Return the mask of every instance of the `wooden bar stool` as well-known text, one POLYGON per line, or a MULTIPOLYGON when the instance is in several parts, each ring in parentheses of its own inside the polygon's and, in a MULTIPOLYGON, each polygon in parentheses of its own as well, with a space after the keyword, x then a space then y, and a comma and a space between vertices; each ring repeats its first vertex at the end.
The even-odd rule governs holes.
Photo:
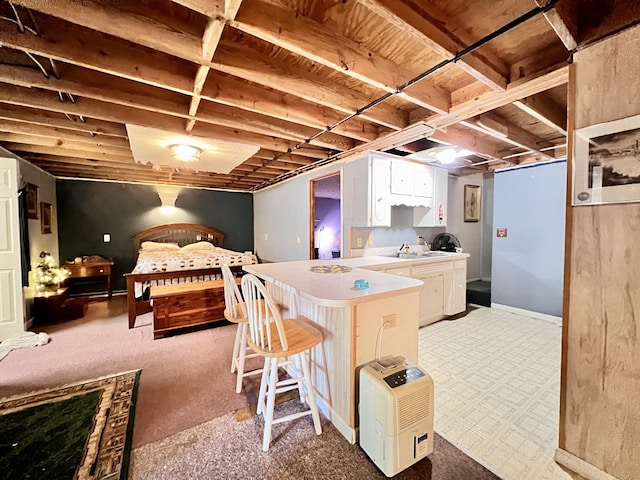
POLYGON ((311 381, 308 351, 322 341, 322 333, 302 320, 289 318, 283 319, 275 303, 258 278, 251 274, 245 274, 242 279, 242 293, 247 306, 250 334, 248 341, 250 347, 257 353, 265 357, 265 361, 258 400, 257 413, 262 413, 265 422, 263 440, 263 451, 268 451, 271 439, 271 428, 273 424, 289 421, 311 414, 317 436, 322 433, 315 391, 311 381), (307 410, 274 419, 275 394, 298 388, 301 400, 309 406, 307 410), (296 372, 296 376, 280 381, 278 377, 278 367, 290 365, 296 372))
POLYGON ((230 269, 227 265, 221 265, 224 284, 225 306, 224 315, 227 320, 238 325, 237 326, 231 365, 231 373, 237 371, 236 393, 240 393, 242 389, 242 381, 244 377, 261 373, 262 369, 253 370, 246 372, 244 371, 246 358, 252 358, 260 356, 247 347, 248 323, 248 318, 246 306, 243 300, 237 283, 230 269))

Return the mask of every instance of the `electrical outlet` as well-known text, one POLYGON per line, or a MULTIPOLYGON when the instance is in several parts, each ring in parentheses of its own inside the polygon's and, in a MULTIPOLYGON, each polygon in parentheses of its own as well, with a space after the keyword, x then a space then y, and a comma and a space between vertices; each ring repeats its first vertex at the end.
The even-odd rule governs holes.
POLYGON ((369 247, 373 247, 374 244, 373 237, 368 237, 368 239, 367 243, 369 247))
POLYGON ((363 239, 360 237, 358 237, 357 240, 357 246, 358 248, 362 248, 363 246, 363 239))
POLYGON ((264 240, 268 240, 268 235, 266 232, 264 235, 264 240))
POLYGON ((301 243, 301 239, 300 235, 297 235, 296 240, 297 244, 300 244, 301 243))
POLYGON ((388 329, 396 327, 396 323, 397 317, 396 319, 396 314, 392 314, 390 315, 382 316, 383 326, 384 329, 388 329))
POLYGON ((105 243, 109 243, 110 241, 110 234, 106 233, 107 234, 103 234, 103 242, 105 243))

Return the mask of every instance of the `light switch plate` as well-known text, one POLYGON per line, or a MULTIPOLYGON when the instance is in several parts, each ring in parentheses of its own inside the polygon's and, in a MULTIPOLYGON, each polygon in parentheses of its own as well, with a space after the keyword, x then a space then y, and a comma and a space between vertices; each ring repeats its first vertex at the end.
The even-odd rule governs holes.
POLYGON ((110 233, 109 235, 108 233, 103 235, 103 242, 105 243, 109 243, 110 241, 110 233))

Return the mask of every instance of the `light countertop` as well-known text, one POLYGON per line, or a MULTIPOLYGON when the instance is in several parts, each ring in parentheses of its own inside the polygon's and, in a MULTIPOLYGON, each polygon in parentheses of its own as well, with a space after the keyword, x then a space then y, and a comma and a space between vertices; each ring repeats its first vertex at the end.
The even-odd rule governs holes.
POLYGON ((310 260, 244 265, 243 269, 267 281, 296 290, 297 293, 311 300, 318 305, 334 307, 346 307, 376 299, 417 291, 424 285, 422 281, 406 277, 374 271, 366 268, 389 267, 411 263, 425 263, 447 261, 465 258, 469 255, 452 253, 444 256, 430 257, 421 257, 405 259, 381 256, 370 256, 351 258, 339 258, 323 260, 310 260), (318 273, 310 271, 312 266, 338 265, 351 267, 352 271, 341 273, 318 273), (369 284, 369 288, 362 290, 352 288, 356 279, 365 279, 369 284))
POLYGON ((378 299, 390 296, 418 291, 424 283, 419 280, 363 269, 351 264, 350 260, 361 260, 359 259, 333 259, 331 260, 314 260, 245 265, 243 269, 269 282, 295 290, 298 294, 311 300, 318 305, 333 307, 346 307, 369 301, 371 299, 378 299), (343 273, 317 273, 310 271, 311 266, 340 265, 354 267, 351 271, 343 273), (362 290, 353 289, 354 281, 358 279, 365 279, 369 284, 369 288, 362 290))

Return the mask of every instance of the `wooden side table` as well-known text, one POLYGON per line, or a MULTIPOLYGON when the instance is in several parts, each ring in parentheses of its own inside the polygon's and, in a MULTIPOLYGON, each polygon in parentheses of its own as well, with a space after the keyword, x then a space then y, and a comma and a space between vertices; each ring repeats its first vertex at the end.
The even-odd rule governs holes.
POLYGON ((68 279, 100 277, 106 277, 107 283, 108 298, 111 299, 113 291, 112 272, 113 261, 109 260, 97 255, 81 257, 81 261, 67 262, 65 263, 64 268, 70 272, 68 279))

